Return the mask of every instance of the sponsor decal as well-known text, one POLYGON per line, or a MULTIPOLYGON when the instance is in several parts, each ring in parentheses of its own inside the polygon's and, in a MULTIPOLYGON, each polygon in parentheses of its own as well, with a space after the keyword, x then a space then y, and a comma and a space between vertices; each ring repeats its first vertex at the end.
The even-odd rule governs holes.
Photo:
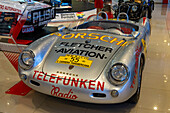
POLYGON ((69 73, 60 71, 57 71, 56 73, 65 75, 74 76, 78 77, 78 74, 69 73))
POLYGON ((93 52, 92 52, 85 50, 74 49, 60 48, 62 49, 57 49, 55 50, 57 54, 58 53, 64 53, 73 54, 86 56, 91 57, 103 59, 107 59, 106 55, 104 54, 93 52))
POLYGON ((29 33, 34 32, 34 27, 29 27, 25 28, 22 28, 22 33, 29 33))
POLYGON ((78 97, 77 96, 73 94, 73 90, 71 88, 68 93, 65 93, 61 92, 59 87, 55 87, 54 85, 52 86, 53 88, 51 91, 51 95, 63 98, 76 100, 78 97))
POLYGON ((4 12, 0 14, 1 20, 0 18, 0 23, 1 29, 0 33, 7 34, 13 34, 13 30, 15 26, 17 21, 18 15, 17 13, 9 12, 4 12))
POLYGON ((75 14, 73 13, 62 13, 61 15, 61 19, 74 19, 75 18, 75 14))
POLYGON ((59 33, 53 33, 49 35, 56 35, 62 38, 63 39, 69 39, 76 38, 74 39, 80 38, 85 39, 98 40, 109 43, 116 43, 116 45, 123 46, 127 45, 129 43, 124 40, 118 40, 118 38, 115 38, 111 36, 107 35, 102 35, 98 33, 89 33, 91 34, 83 33, 78 33, 76 34, 72 33, 63 35, 59 33))
POLYGON ((83 89, 98 90, 104 91, 104 88, 105 82, 96 81, 92 80, 84 79, 86 80, 77 78, 65 76, 60 76, 57 74, 46 75, 48 74, 40 71, 35 70, 34 72, 33 79, 35 79, 41 81, 52 83, 55 85, 60 84, 64 86, 69 86, 83 89))
POLYGON ((61 19, 61 15, 60 14, 56 14, 55 19, 61 19))
POLYGON ((146 48, 146 42, 143 38, 142 41, 141 39, 144 50, 145 54, 147 53, 147 48, 146 50, 147 46, 146 48))
POLYGON ((20 11, 19 9, 8 6, 0 5, 0 9, 3 10, 13 11, 16 12, 21 13, 21 9, 20 11))
MULTIPOLYGON (((62 42, 58 45, 61 47, 65 47, 67 48, 59 48, 55 50, 56 53, 60 53, 73 54, 80 55, 84 56, 97 58, 102 59, 107 59, 107 56, 105 54, 99 53, 92 51, 85 50, 75 49, 71 49, 67 47, 74 47, 75 47, 87 49, 94 50, 102 52, 112 53, 113 49, 109 47, 107 47, 95 45, 84 43, 76 43, 78 42, 74 43, 66 42, 62 42)), ((90 67, 87 65, 85 66, 82 67, 86 67, 87 66, 88 69, 90 67)), ((68 65, 68 60, 67 63, 68 65)), ((64 61, 66 61, 65 59, 64 61)), ((82 65, 82 63, 80 64, 82 65)))
POLYGON ((73 65, 87 68, 91 68, 90 67, 93 61, 92 60, 88 60, 88 57, 81 56, 77 55, 71 55, 67 54, 66 56, 61 56, 57 59, 56 63, 65 64, 73 65))
POLYGON ((9 21, 15 18, 13 17, 5 17, 4 19, 5 21, 9 21))
POLYGON ((77 12, 76 15, 78 18, 79 19, 81 19, 85 16, 83 12, 77 12))
POLYGON ((138 75, 138 71, 139 57, 141 50, 142 52, 142 47, 140 45, 140 49, 137 45, 137 49, 134 51, 136 52, 135 57, 135 69, 134 70, 135 74, 133 80, 133 81, 130 88, 134 88, 133 84, 134 86, 135 84, 136 76, 138 75))
POLYGON ((40 22, 39 21, 38 26, 45 25, 52 20, 45 20, 47 21, 40 22))
POLYGON ((62 46, 67 47, 75 47, 87 49, 95 50, 99 51, 104 52, 112 53, 113 49, 109 47, 107 47, 95 45, 84 43, 80 43, 76 42, 76 43, 65 42, 61 42, 59 46, 60 46, 64 47, 62 46))
POLYGON ((47 21, 52 19, 55 18, 55 9, 51 7, 50 8, 46 8, 37 10, 31 11, 31 19, 34 26, 43 25, 47 23, 47 21), (45 22, 45 23, 42 22, 46 21, 45 22))
POLYGON ((0 9, 4 10, 2 9, 4 9, 4 5, 0 5, 0 9))

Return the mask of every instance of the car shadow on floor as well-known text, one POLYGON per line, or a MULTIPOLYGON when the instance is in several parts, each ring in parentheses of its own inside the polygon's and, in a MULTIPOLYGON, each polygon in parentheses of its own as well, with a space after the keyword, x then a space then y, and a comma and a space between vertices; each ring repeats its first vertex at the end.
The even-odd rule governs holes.
MULTIPOLYGON (((79 102, 70 100, 64 99, 59 98, 47 95, 46 96, 46 97, 41 105, 42 106, 36 106, 37 98, 34 98, 33 96, 32 101, 33 103, 36 107, 39 112, 48 113, 48 112, 52 113, 58 111, 60 113, 87 113, 85 112, 92 113, 90 112, 97 113, 127 113, 131 113, 136 109, 134 109, 136 105, 135 104, 131 104, 127 102, 122 103, 118 104, 95 104, 79 102)), ((35 91, 35 94, 42 95, 40 96, 44 96, 46 95, 35 91)))

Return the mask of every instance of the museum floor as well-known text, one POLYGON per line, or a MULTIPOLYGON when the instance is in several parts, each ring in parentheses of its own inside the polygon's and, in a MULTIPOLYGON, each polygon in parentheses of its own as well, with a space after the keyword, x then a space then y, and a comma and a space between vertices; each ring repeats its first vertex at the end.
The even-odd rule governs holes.
POLYGON ((0 50, 0 113, 170 113, 170 6, 159 4, 155 4, 155 10, 153 13, 153 17, 151 21, 152 31, 148 48, 148 52, 147 57, 145 68, 143 74, 143 79, 142 83, 141 96, 138 104, 134 105, 126 103, 121 104, 105 105, 99 105, 83 103, 75 102, 46 95, 32 90, 32 91, 25 96, 20 96, 5 94, 6 89, 7 90, 15 84, 20 81, 17 73, 13 67, 0 50))

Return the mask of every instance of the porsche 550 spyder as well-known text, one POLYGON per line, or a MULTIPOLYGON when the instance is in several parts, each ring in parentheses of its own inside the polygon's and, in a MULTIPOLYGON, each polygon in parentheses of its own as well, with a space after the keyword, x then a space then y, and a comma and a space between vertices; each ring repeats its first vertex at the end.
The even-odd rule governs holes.
POLYGON ((31 44, 20 54, 19 59, 19 76, 24 83, 33 89, 39 92, 53 96, 72 100, 90 103, 119 103, 123 102, 128 101, 132 103, 137 103, 140 94, 140 90, 142 77, 142 72, 144 68, 145 61, 146 49, 148 42, 150 34, 150 24, 148 18, 143 18, 137 23, 124 21, 106 20, 100 20, 88 21, 80 25, 70 28, 59 26, 59 32, 52 33, 39 39, 31 44))
POLYGON ((1 33, 9 34, 11 31, 13 26, 19 25, 17 28, 17 29, 21 27, 22 28, 21 33, 28 33, 33 32, 37 29, 44 27, 49 21, 55 17, 55 11, 50 5, 43 3, 31 0, 0 0, 0 27, 1 33))

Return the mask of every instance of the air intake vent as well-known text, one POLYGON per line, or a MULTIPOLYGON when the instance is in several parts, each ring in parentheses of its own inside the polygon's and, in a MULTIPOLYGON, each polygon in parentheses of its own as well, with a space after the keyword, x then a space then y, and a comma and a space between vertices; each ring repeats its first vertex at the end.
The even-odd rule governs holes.
POLYGON ((92 93, 93 97, 97 97, 102 98, 106 97, 106 94, 102 93, 93 93, 93 95, 92 93))
POLYGON ((36 86, 40 86, 41 85, 37 82, 32 80, 30 80, 30 83, 36 86))

